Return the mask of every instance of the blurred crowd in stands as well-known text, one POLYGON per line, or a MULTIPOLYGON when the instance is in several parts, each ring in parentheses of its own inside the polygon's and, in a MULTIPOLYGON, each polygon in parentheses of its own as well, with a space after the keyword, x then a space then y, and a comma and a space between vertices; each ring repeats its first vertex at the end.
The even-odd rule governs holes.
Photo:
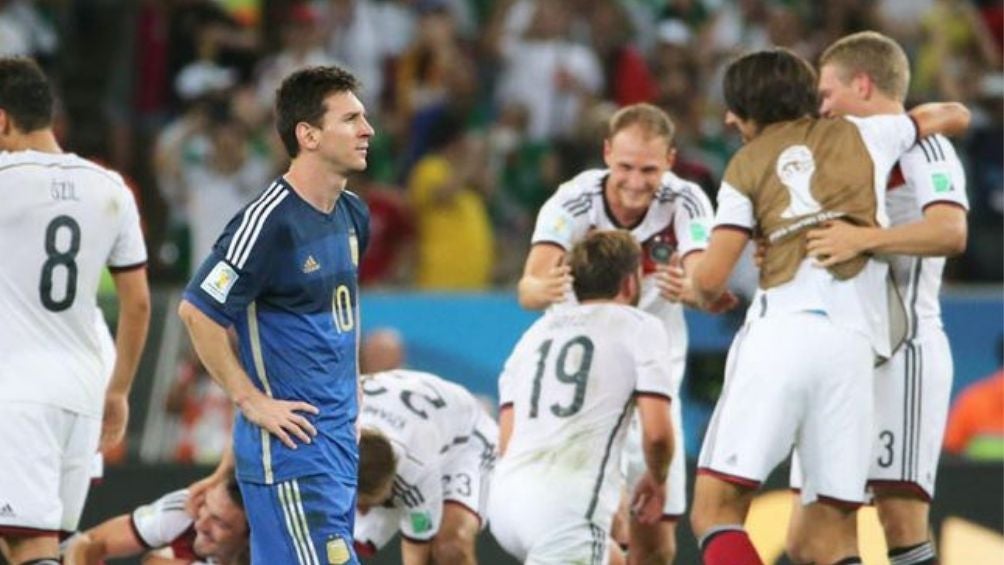
POLYGON ((144 213, 155 281, 181 281, 207 252, 224 223, 285 164, 271 124, 272 95, 281 77, 298 66, 333 63, 350 67, 364 82, 362 97, 378 133, 371 146, 369 171, 350 185, 371 204, 374 236, 362 269, 363 284, 426 289, 479 289, 510 286, 519 276, 537 209, 562 181, 584 168, 600 166, 605 120, 620 105, 646 100, 664 107, 676 122, 677 174, 700 183, 713 198, 724 164, 740 140, 724 128, 720 76, 725 63, 739 53, 772 45, 788 47, 813 61, 827 44, 849 32, 876 28, 903 43, 913 64, 910 104, 942 98, 963 101, 974 111, 973 129, 956 142, 967 168, 972 209, 968 252, 948 265, 949 281, 1001 281, 1004 133, 1002 129, 1004 2, 989 0, 449 0, 0 0, 0 52, 34 55, 56 79, 62 94, 61 130, 66 148, 122 171, 132 182, 144 213))

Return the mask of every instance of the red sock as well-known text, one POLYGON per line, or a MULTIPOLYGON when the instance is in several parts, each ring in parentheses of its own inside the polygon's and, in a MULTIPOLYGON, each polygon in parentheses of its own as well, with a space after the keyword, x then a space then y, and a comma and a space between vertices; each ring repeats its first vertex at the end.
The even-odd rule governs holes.
POLYGON ((744 530, 723 530, 713 534, 705 540, 702 549, 704 565, 763 565, 763 561, 759 557, 747 534, 744 530))

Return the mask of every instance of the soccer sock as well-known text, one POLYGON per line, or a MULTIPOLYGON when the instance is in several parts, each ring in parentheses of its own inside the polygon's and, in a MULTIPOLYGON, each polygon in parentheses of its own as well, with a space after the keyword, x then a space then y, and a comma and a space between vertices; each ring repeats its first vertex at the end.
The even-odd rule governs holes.
POLYGON ((852 556, 851 557, 847 557, 835 563, 834 565, 859 565, 863 563, 859 556, 852 556))
POLYGON ((705 565, 764 565, 759 557, 747 534, 740 524, 718 526, 710 529, 699 541, 705 565))
POLYGON ((917 545, 906 547, 889 549, 888 556, 890 560, 890 565, 937 565, 937 556, 933 544, 929 541, 917 545))

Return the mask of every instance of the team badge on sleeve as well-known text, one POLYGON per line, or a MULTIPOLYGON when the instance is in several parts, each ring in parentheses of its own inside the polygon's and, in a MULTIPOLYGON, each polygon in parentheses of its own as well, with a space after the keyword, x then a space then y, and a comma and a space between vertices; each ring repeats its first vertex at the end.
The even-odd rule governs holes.
POLYGON ((696 243, 707 243, 709 239, 708 229, 704 222, 694 221, 690 225, 690 235, 692 240, 696 243))
POLYGON ((229 265, 224 261, 220 260, 213 268, 201 283, 200 288, 221 303, 225 303, 227 296, 239 277, 238 273, 229 265))
POLYGON ((937 172, 932 175, 932 184, 934 188, 934 192, 939 194, 949 192, 952 190, 952 185, 951 180, 948 174, 941 172, 937 172))

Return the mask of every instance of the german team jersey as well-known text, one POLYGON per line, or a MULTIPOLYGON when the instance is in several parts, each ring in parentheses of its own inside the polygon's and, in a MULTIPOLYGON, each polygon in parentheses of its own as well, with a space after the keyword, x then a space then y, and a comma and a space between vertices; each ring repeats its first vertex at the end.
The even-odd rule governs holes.
POLYGON ((4 317, 0 327, 0 400, 41 403, 97 418, 101 417, 107 384, 114 366, 115 348, 97 301, 99 281, 105 268, 121 271, 144 267, 147 258, 135 199, 118 174, 73 154, 26 151, 0 152, 0 311, 4 317))
POLYGON ((369 214, 359 196, 344 190, 331 213, 323 213, 302 199, 285 179, 280 177, 231 220, 186 289, 183 297, 222 326, 234 326, 238 336, 240 362, 256 387, 272 398, 310 403, 320 409, 317 415, 302 413, 319 431, 311 444, 298 443, 294 451, 237 412, 234 432, 234 450, 238 479, 266 485, 314 474, 335 475, 355 485, 358 454, 354 423, 357 417, 358 263, 369 237, 369 214))
MULTIPOLYGON (((966 177, 961 163, 950 141, 942 135, 934 135, 920 140, 902 157, 890 176, 886 200, 886 205, 892 226, 920 221, 927 207, 936 204, 949 204, 968 210, 969 204, 966 189, 966 177)), ((894 254, 890 259, 892 271, 907 313, 909 336, 916 336, 920 326, 930 324, 941 327, 941 314, 938 300, 945 261, 945 257, 922 257, 894 254)))
MULTIPOLYGON (((647 212, 636 226, 622 226, 614 219, 604 196, 604 186, 610 172, 604 168, 585 171, 562 184, 543 206, 538 215, 531 244, 550 243, 568 251, 594 229, 606 230, 627 229, 641 245, 644 277, 639 307, 662 320, 667 333, 673 338, 668 347, 670 356, 679 360, 681 369, 687 346, 687 333, 682 304, 671 302, 661 297, 653 275, 658 263, 667 263, 674 252, 682 258, 693 252, 703 251, 708 245, 714 214, 710 201, 699 186, 670 172, 665 173, 647 212)), ((566 304, 575 303, 570 292, 566 304)), ((683 377, 679 374, 673 376, 677 381, 683 377)))
POLYGON ((169 493, 150 503, 139 507, 130 515, 130 525, 137 539, 148 549, 170 548, 172 558, 195 564, 213 564, 214 560, 201 558, 195 553, 194 544, 196 535, 193 518, 186 512, 185 507, 189 497, 189 490, 183 489, 169 493))

